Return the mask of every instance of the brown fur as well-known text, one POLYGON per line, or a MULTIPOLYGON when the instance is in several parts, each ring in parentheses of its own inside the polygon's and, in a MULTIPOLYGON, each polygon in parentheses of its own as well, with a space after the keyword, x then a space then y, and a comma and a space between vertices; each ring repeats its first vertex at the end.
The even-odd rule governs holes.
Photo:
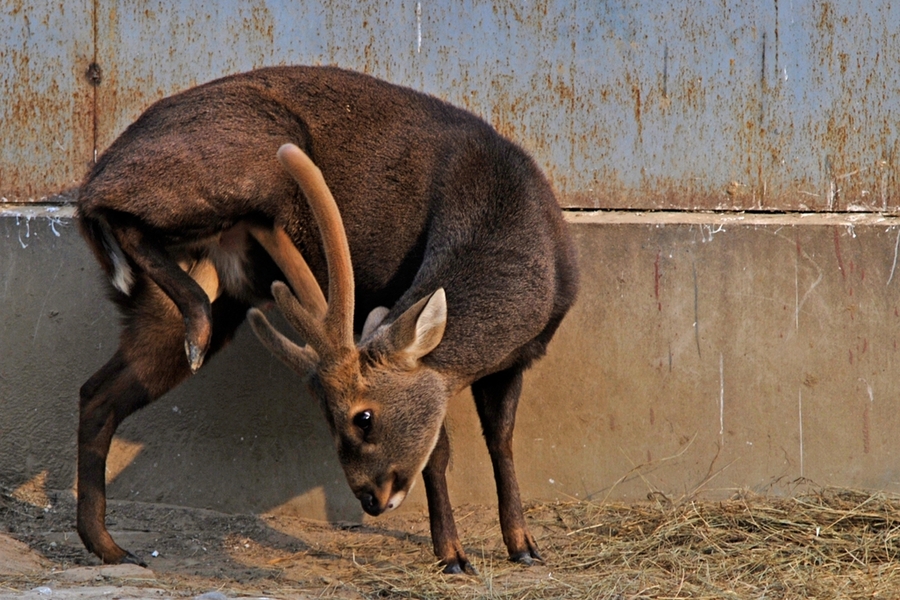
POLYGON ((119 352, 81 388, 78 481, 78 530, 86 546, 107 562, 139 561, 114 543, 105 528, 104 468, 111 438, 121 420, 183 381, 232 336, 249 307, 271 299, 271 282, 287 277, 300 302, 285 288, 274 288, 280 307, 312 345, 299 349, 269 327, 260 312, 250 316, 261 340, 297 371, 313 370, 310 385, 321 401, 349 483, 367 511, 377 515, 408 490, 420 470, 424 474, 435 552, 451 573, 471 568, 456 534, 445 478, 450 449, 442 424, 449 397, 471 384, 495 471, 503 536, 512 559, 527 563, 540 557, 525 524, 510 449, 523 371, 543 352, 578 291, 575 254, 549 184, 528 155, 477 117, 434 98, 363 75, 333 68, 278 67, 227 77, 158 101, 122 134, 100 158, 82 186, 78 206, 82 232, 114 285, 110 292, 126 317, 119 352), (274 157, 285 143, 295 144, 311 158, 326 181, 311 191, 305 170, 286 172, 274 157), (324 251, 313 214, 330 188, 337 208, 322 218, 324 247, 335 247, 338 225, 349 249, 324 251), (368 313, 383 305, 359 345, 337 330, 360 331, 368 313), (323 320, 310 272, 319 283, 329 281, 328 306, 323 320), (335 292, 336 270, 349 275, 349 286, 335 292), (368 410, 374 417, 366 433, 360 427, 360 414, 368 410), (218 276, 210 277, 207 260, 218 276))

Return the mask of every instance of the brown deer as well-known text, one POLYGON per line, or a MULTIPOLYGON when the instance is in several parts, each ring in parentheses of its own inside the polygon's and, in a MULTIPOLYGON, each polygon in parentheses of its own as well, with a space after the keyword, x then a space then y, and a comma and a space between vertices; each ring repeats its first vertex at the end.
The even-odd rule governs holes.
POLYGON ((350 486, 366 512, 374 516, 398 507, 421 471, 425 484, 434 550, 448 573, 472 570, 456 531, 445 476, 451 449, 443 423, 449 399, 470 385, 494 468, 503 538, 511 559, 528 565, 541 557, 524 520, 512 456, 512 436, 523 371, 542 354, 577 293, 575 253, 550 185, 529 156, 476 116, 424 94, 357 73, 328 67, 274 67, 222 78, 152 104, 101 156, 81 187, 78 203, 80 228, 109 278, 111 295, 125 316, 119 349, 80 389, 77 529, 86 547, 108 563, 141 561, 114 543, 105 526, 105 465, 112 437, 122 420, 185 380, 228 341, 247 314, 257 335, 270 350, 300 374, 310 374, 310 388, 320 401, 350 486), (255 307, 273 298, 307 344, 299 347, 274 330, 255 307), (318 282, 327 282, 327 302, 318 282))

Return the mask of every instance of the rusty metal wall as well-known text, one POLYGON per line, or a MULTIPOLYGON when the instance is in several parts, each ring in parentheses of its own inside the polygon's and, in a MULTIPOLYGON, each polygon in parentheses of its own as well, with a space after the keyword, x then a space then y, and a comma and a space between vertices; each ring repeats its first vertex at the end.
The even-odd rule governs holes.
POLYGON ((477 112, 532 151, 551 176, 564 206, 588 208, 900 211, 900 124, 900 5, 889 0, 724 2, 716 0, 551 2, 462 0, 455 2, 380 0, 364 3, 263 0, 228 3, 89 0, 4 3, 0 16, 0 197, 16 202, 37 199, 76 185, 95 147, 101 150, 152 101, 183 88, 225 74, 274 63, 339 64, 433 93, 477 112), (95 89, 86 74, 93 60, 100 66, 100 83, 95 89))
POLYGON ((71 188, 80 179, 90 163, 93 146, 92 123, 93 111, 91 90, 83 80, 82 74, 93 54, 92 0, 69 0, 21 1, 1 0, 0 5, 0 201, 35 200, 71 188))

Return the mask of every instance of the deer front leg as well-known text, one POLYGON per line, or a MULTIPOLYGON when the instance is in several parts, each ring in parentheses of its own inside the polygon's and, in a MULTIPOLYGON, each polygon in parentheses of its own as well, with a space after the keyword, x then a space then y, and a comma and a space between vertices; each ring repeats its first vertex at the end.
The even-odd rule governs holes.
POLYGON ((423 472, 429 514, 431 534, 435 553, 444 567, 444 572, 450 574, 475 573, 475 569, 468 560, 459 539, 450 502, 446 479, 446 471, 450 457, 450 444, 445 428, 442 424, 437 444, 429 459, 423 472))
POLYGON ((516 410, 522 387, 522 369, 511 369, 484 377, 472 385, 472 391, 491 459, 497 488, 500 522, 503 539, 508 551, 510 560, 530 566, 535 560, 542 561, 534 539, 526 527, 513 460, 512 443, 516 410))

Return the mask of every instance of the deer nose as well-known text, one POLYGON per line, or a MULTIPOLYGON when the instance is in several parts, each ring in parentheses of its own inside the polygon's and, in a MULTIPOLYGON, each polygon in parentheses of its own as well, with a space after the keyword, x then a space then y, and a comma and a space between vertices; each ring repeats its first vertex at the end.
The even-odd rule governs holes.
POLYGON ((364 511, 371 516, 379 516, 386 510, 380 504, 375 496, 369 492, 363 492, 358 495, 358 498, 364 511))

